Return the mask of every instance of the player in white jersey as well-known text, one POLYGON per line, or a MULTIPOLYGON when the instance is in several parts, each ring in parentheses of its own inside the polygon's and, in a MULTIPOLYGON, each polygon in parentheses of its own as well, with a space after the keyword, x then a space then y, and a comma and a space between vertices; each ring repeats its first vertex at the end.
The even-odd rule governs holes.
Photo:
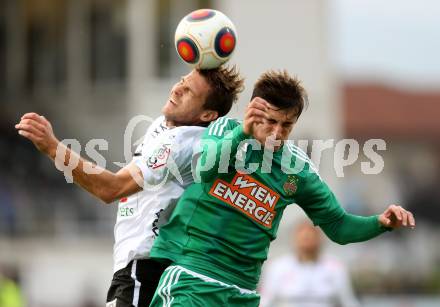
POLYGON ((173 209, 184 188, 193 182, 192 169, 192 161, 197 153, 193 149, 197 149, 201 134, 205 128, 200 126, 182 126, 171 129, 164 125, 165 119, 162 115, 152 123, 148 129, 142 143, 135 152, 133 161, 142 172, 145 183, 152 187, 155 191, 145 191, 120 199, 118 209, 117 219, 115 227, 114 272, 124 268, 132 259, 141 259, 148 255, 154 240, 158 233, 158 228, 169 211, 173 209), (173 161, 178 171, 177 179, 169 169, 168 161, 173 161))
POLYGON ((84 159, 58 141, 48 120, 42 116, 35 113, 24 114, 16 127, 19 134, 32 141, 37 148, 57 163, 68 165, 71 158, 79 162, 72 172, 74 182, 106 203, 111 203, 119 199, 118 215, 115 228, 114 263, 114 275, 107 297, 107 306, 125 307, 132 306, 148 306, 155 291, 160 277, 167 265, 149 259, 149 252, 159 226, 182 193, 186 186, 192 182, 191 163, 193 156, 193 148, 203 130, 210 122, 228 113, 233 103, 242 89, 243 81, 235 68, 222 67, 211 70, 193 70, 172 87, 168 100, 162 109, 163 116, 154 121, 147 131, 143 141, 143 145, 139 146, 132 161, 116 173, 104 169, 84 159), (66 154, 57 157, 57 150, 66 154), (93 174, 86 169, 94 169, 93 174))
POLYGON ((292 234, 294 253, 286 255, 270 262, 265 267, 261 282, 261 307, 359 307, 359 304, 354 295, 346 268, 341 262, 332 257, 321 255, 321 246, 322 244, 320 231, 308 222, 305 221, 296 226, 292 234))

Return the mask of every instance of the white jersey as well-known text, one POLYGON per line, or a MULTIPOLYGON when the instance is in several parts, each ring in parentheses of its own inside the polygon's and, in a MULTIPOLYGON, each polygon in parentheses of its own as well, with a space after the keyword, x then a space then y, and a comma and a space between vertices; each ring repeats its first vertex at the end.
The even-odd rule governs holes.
POLYGON ((117 219, 114 230, 115 239, 114 250, 114 272, 126 267, 131 260, 148 258, 154 240, 158 233, 158 227, 166 221, 181 195, 186 187, 193 182, 192 169, 192 163, 196 158, 194 149, 198 148, 199 140, 205 128, 197 126, 184 126, 171 128, 166 127, 163 115, 153 122, 147 131, 142 143, 136 150, 133 160, 142 172, 144 181, 144 190, 121 200, 118 205, 117 219))
POLYGON ((348 274, 344 266, 338 260, 327 258, 322 258, 315 262, 300 263, 292 254, 267 263, 261 281, 261 303, 260 307, 272 306, 285 307, 289 306, 300 307, 333 307, 337 306, 346 307, 358 307, 359 303, 354 296, 348 274))

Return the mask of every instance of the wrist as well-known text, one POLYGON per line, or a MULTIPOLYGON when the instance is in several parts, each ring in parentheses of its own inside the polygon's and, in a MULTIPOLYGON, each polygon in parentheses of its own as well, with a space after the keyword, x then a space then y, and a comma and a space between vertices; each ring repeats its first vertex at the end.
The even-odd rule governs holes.
POLYGON ((377 220, 377 224, 378 224, 380 229, 384 231, 392 231, 393 229, 393 228, 386 225, 385 224, 385 223, 381 220, 380 215, 376 215, 377 220))
POLYGON ((54 160, 55 159, 58 147, 59 146, 61 145, 61 142, 56 139, 47 147, 46 153, 50 158, 54 160))
POLYGON ((246 128, 244 124, 242 124, 236 127, 237 135, 243 139, 246 139, 251 137, 251 133, 250 131, 246 131, 246 128))

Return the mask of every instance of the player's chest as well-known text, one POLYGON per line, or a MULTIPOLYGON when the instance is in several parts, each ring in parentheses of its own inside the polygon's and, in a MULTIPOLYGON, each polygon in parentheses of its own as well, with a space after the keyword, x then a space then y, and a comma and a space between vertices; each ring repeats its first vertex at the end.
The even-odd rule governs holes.
POLYGON ((281 155, 276 153, 267 154, 262 151, 249 151, 241 153, 238 151, 235 165, 231 168, 233 177, 229 176, 229 181, 238 188, 245 185, 239 183, 245 180, 251 182, 245 186, 251 188, 249 193, 258 200, 271 199, 276 199, 273 204, 280 208, 295 202, 295 197, 300 189, 302 181, 301 174, 290 174, 284 171, 281 164, 281 155))
POLYGON ((148 167, 152 169, 158 168, 162 166, 166 163, 167 159, 170 154, 175 135, 172 130, 168 130, 163 132, 159 134, 155 134, 145 139, 142 149, 142 155, 144 160, 148 167))
MULTIPOLYGON (((242 216, 251 220, 267 230, 271 229, 278 224, 284 210, 286 206, 294 202, 293 194, 297 187, 285 187, 286 183, 290 179, 286 176, 257 171, 250 174, 245 174, 238 172, 229 173, 218 177, 209 187, 208 194, 216 199, 226 206, 242 213, 242 216)), ((297 184, 294 180, 292 186, 297 184)))

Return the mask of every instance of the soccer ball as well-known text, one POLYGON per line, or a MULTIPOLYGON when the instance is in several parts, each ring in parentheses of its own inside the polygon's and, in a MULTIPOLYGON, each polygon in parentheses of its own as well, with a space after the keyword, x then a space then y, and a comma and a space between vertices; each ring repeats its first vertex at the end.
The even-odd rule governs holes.
POLYGON ((235 27, 229 18, 219 11, 210 9, 201 9, 192 12, 184 17, 178 24, 175 34, 175 46, 178 54, 182 60, 193 68, 210 69, 218 67, 230 58, 235 48, 237 37, 235 27))

